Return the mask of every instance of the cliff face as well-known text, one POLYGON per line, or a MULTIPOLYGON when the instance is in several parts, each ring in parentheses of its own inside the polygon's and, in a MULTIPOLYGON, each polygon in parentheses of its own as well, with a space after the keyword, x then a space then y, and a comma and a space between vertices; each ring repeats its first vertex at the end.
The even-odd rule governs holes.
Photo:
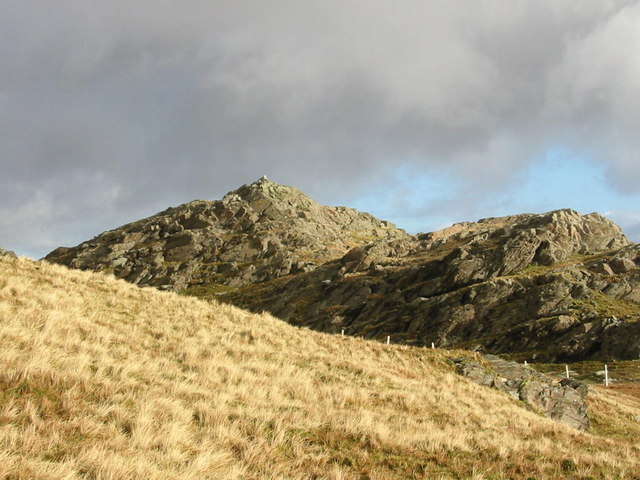
POLYGON ((111 272, 133 283, 177 290, 196 296, 222 300, 257 311, 266 310, 294 324, 325 331, 382 339, 389 335, 398 343, 468 348, 490 352, 519 354, 525 358, 553 361, 596 357, 639 358, 640 348, 640 247, 629 242, 616 224, 597 214, 582 215, 569 209, 536 215, 528 214, 461 223, 440 231, 411 237, 389 223, 349 208, 321 206, 295 188, 282 186, 264 178, 231 192, 219 201, 195 201, 102 234, 74 248, 58 248, 45 259, 77 268, 111 272))
POLYGON ((44 258, 49 261, 81 269, 112 272, 118 277, 140 285, 149 285, 178 290, 195 285, 215 285, 221 292, 230 287, 250 284, 310 270, 328 260, 342 255, 351 248, 374 240, 404 238, 409 236, 388 222, 379 220, 368 214, 344 207, 329 207, 318 204, 296 188, 280 185, 263 178, 229 193, 220 201, 194 201, 104 233, 73 248, 58 248, 44 258))

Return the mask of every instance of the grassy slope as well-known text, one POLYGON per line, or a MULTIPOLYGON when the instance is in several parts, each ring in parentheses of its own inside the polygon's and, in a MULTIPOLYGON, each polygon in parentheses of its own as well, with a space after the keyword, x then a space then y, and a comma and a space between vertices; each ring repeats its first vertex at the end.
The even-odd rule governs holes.
POLYGON ((297 329, 266 315, 252 315, 239 309, 133 286, 106 276, 21 259, 16 261, 0 260, 0 478, 17 479, 254 479, 521 478, 636 478, 640 473, 640 444, 631 429, 640 410, 632 398, 619 391, 594 394, 595 413, 615 416, 616 422, 601 436, 583 434, 527 411, 505 395, 468 382, 454 374, 444 358, 465 353, 395 346, 297 329))

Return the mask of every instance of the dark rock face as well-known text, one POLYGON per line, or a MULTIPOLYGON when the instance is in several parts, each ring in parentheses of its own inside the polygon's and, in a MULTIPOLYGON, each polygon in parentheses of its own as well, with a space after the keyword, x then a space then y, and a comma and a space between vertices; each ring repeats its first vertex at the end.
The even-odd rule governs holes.
POLYGON ((452 360, 458 373, 481 385, 497 389, 505 392, 528 405, 540 408, 550 418, 562 422, 582 431, 587 431, 590 425, 587 402, 588 385, 573 379, 564 379, 559 382, 548 376, 537 372, 517 363, 506 361, 498 357, 489 355, 484 358, 488 366, 484 366, 478 362, 464 358, 452 360))
POLYGON ((597 214, 581 215, 569 209, 540 215, 522 215, 455 225, 442 231, 393 241, 382 241, 355 248, 342 257, 313 271, 229 294, 229 301, 254 310, 267 310, 292 323, 330 332, 339 332, 343 327, 349 334, 382 339, 390 334, 398 343, 479 349, 493 353, 521 353, 527 358, 549 361, 577 360, 596 356, 627 359, 640 357, 640 274, 640 246, 631 244, 615 224, 597 214))
POLYGON ((16 254, 12 251, 4 249, 0 247, 0 257, 13 258, 17 258, 16 254))
POLYGON ((341 256, 351 248, 374 240, 404 238, 409 236, 388 222, 346 207, 328 207, 320 205, 295 188, 280 185, 263 178, 229 193, 220 201, 194 201, 102 234, 74 248, 59 248, 46 256, 46 260, 76 268, 110 272, 133 283, 179 290, 191 285, 210 284, 237 286, 260 282, 299 272, 312 270, 327 260, 341 256))

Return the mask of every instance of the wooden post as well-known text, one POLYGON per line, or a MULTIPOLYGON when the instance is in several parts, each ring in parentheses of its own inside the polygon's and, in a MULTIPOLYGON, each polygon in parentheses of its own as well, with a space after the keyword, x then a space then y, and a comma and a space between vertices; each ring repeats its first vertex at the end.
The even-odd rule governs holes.
POLYGON ((387 342, 386 342, 389 346, 390 342, 390 336, 387 336, 387 342))
POLYGON ((343 328, 341 331, 341 335, 344 336, 345 332, 345 331, 343 328))
POLYGON ((568 365, 565 365, 566 377, 567 379, 570 378, 569 372, 569 368, 568 365))
POLYGON ((605 386, 608 387, 609 387, 609 380, 608 367, 605 363, 605 386))
POLYGON ((431 342, 431 348, 434 349, 435 349, 435 346, 434 342, 431 342))

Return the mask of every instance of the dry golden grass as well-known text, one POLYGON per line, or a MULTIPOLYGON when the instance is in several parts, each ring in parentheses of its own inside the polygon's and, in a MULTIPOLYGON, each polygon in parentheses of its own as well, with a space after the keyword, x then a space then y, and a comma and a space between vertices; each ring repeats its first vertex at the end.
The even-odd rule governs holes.
POLYGON ((267 315, 253 315, 233 307, 136 287, 107 276, 22 259, 0 261, 0 479, 355 479, 420 478, 439 479, 576 478, 631 479, 640 477, 640 443, 623 433, 638 412, 620 392, 599 392, 594 403, 616 417, 615 426, 604 436, 583 434, 528 411, 505 395, 470 383, 454 374, 445 357, 463 353, 388 345, 294 328, 267 315))

